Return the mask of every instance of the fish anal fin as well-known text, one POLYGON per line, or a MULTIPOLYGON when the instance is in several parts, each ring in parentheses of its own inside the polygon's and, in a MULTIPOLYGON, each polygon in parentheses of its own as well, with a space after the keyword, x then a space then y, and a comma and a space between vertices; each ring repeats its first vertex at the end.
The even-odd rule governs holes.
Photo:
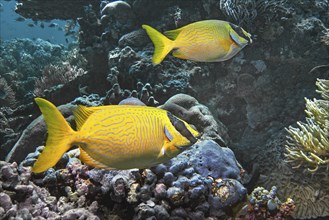
POLYGON ((180 28, 178 29, 167 31, 165 31, 164 34, 165 36, 172 40, 175 40, 180 33, 183 29, 184 28, 180 28))
POLYGON ((77 127, 77 130, 80 130, 81 126, 82 127, 85 122, 89 117, 91 115, 95 112, 103 108, 104 108, 104 106, 96 107, 88 107, 79 105, 73 112, 77 127))
POLYGON ((110 170, 114 168, 111 168, 106 165, 95 160, 91 157, 89 156, 87 152, 86 152, 80 147, 79 146, 80 154, 80 160, 89 166, 101 169, 106 169, 110 170))
POLYGON ((172 54, 173 56, 181 59, 190 59, 184 55, 179 49, 175 49, 172 54))

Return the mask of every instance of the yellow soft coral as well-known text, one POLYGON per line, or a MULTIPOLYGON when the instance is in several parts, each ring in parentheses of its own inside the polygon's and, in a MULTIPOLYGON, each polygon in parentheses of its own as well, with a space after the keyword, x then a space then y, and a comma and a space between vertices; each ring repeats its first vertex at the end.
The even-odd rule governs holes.
POLYGON ((306 109, 305 111, 307 115, 306 119, 306 123, 302 122, 297 122, 298 128, 290 126, 286 129, 289 134, 287 137, 286 151, 285 155, 286 157, 286 161, 293 164, 293 168, 297 168, 303 165, 307 167, 310 172, 314 172, 317 171, 320 165, 325 165, 329 170, 329 80, 318 79, 316 83, 318 90, 315 90, 322 95, 323 100, 319 100, 315 99, 311 100, 305 98, 306 102, 306 109))

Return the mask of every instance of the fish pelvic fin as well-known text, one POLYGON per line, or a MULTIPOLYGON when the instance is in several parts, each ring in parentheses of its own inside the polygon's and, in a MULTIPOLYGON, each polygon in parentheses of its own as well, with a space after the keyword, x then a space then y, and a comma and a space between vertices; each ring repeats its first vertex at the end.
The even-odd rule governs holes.
POLYGON ((173 41, 169 39, 165 36, 153 28, 147 25, 142 25, 143 29, 145 29, 148 35, 152 41, 154 45, 154 49, 155 48, 152 60, 154 64, 158 64, 162 62, 162 61, 167 55, 174 47, 174 41, 173 41))
POLYGON ((43 115, 46 124, 48 129, 48 135, 45 147, 43 151, 40 155, 32 168, 32 172, 37 173, 41 173, 54 166, 60 159, 64 153, 70 149, 72 144, 75 137, 76 132, 70 127, 68 123, 58 109, 50 102, 44 99, 40 98, 35 98, 35 101, 39 107, 43 115))

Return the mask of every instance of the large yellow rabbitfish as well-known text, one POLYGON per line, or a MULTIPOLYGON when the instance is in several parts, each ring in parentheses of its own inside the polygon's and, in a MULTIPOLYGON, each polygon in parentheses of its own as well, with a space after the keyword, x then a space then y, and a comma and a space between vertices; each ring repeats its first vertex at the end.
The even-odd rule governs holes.
POLYGON ((36 98, 35 101, 39 107, 44 117, 48 130, 48 136, 45 148, 37 160, 32 169, 33 173, 40 173, 54 166, 66 151, 73 146, 79 146, 80 150, 80 159, 88 165, 99 168, 108 169, 119 169, 146 168, 166 161, 180 153, 183 150, 197 141, 199 133, 184 121, 174 116, 165 110, 152 107, 133 105, 114 105, 95 107, 91 107, 79 106, 74 113, 75 118, 77 125, 77 132, 72 129, 58 110, 53 104, 46 100, 41 98, 36 98))
POLYGON ((215 62, 224 61, 230 59, 246 46, 252 42, 251 35, 242 28, 229 22, 218 20, 204 20, 187 25, 178 29, 164 32, 164 35, 148 25, 141 25, 146 31, 153 43, 155 48, 154 54, 152 60, 154 64, 160 64, 169 52, 173 50, 172 55, 178 58, 203 62, 215 62))

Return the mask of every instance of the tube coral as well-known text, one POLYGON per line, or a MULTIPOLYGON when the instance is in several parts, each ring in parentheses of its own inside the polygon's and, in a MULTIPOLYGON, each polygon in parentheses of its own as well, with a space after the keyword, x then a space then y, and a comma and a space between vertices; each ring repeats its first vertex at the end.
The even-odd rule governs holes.
POLYGON ((321 165, 327 166, 329 170, 329 80, 318 79, 316 83, 318 88, 317 92, 321 94, 323 100, 319 100, 315 99, 311 100, 305 98, 306 102, 306 109, 305 111, 307 115, 306 119, 306 123, 302 122, 297 122, 298 128, 290 126, 286 129, 289 134, 287 137, 286 151, 285 155, 286 157, 286 161, 293 164, 293 168, 298 168, 304 164, 310 172, 316 172, 321 165))

